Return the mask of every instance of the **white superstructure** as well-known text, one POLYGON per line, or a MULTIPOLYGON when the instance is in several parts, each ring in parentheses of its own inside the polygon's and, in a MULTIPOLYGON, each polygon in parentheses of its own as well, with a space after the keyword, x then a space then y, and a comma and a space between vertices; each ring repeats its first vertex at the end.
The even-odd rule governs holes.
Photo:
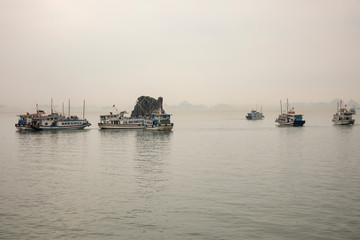
POLYGON ((88 127, 92 125, 85 119, 81 119, 76 116, 66 117, 63 115, 57 113, 53 113, 53 114, 46 116, 37 117, 32 120, 32 122, 31 127, 36 130, 59 130, 63 129, 65 130, 74 129, 72 130, 79 129, 83 129, 86 127, 88 127))
POLYGON ((137 118, 125 117, 126 111, 122 111, 122 112, 115 114, 111 113, 106 115, 100 115, 100 121, 98 124, 99 128, 104 129, 140 129, 144 128, 144 119, 140 118, 137 118))

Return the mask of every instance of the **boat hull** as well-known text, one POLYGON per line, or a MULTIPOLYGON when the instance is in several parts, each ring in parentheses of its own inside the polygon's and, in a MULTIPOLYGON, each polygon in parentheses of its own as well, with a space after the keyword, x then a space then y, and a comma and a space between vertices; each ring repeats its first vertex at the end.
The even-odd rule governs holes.
POLYGON ((145 125, 145 128, 149 130, 158 131, 171 131, 173 128, 173 124, 163 124, 159 125, 145 125))
POLYGON ((355 119, 350 119, 352 120, 333 120, 333 123, 337 125, 351 125, 355 123, 355 119))
POLYGON ((102 129, 143 129, 145 128, 144 125, 140 124, 110 124, 102 123, 98 123, 99 128, 102 129))
POLYGON ((305 122, 304 120, 300 121, 289 122, 279 121, 277 120, 276 122, 281 126, 290 126, 297 127, 302 126, 306 123, 305 122))
POLYGON ((249 120, 262 120, 264 117, 263 116, 261 117, 247 116, 246 115, 246 119, 249 120))
POLYGON ((90 126, 92 124, 85 124, 87 125, 83 125, 67 126, 33 126, 31 127, 35 130, 80 130, 85 128, 86 127, 90 126))

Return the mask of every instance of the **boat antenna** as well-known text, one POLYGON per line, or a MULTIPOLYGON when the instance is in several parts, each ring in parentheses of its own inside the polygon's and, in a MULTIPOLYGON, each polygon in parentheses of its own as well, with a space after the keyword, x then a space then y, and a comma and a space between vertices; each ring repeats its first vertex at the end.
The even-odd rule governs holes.
POLYGON ((51 115, 53 115, 53 99, 51 97, 51 115))
POLYGON ((64 111, 64 101, 62 104, 62 112, 63 116, 65 116, 64 111))
POLYGON ((85 99, 83 102, 83 121, 85 118, 85 99))
POLYGON ((68 116, 70 119, 70 98, 68 101, 68 116))

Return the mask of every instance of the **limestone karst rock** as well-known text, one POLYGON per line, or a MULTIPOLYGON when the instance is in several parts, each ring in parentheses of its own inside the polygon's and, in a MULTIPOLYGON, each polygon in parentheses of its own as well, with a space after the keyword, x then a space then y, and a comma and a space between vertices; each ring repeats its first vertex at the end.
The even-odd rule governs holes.
POLYGON ((148 116, 150 116, 152 112, 153 112, 160 109, 163 110, 162 105, 163 107, 163 99, 164 98, 160 97, 156 100, 156 99, 149 96, 142 96, 137 99, 137 102, 131 114, 131 117, 148 116))

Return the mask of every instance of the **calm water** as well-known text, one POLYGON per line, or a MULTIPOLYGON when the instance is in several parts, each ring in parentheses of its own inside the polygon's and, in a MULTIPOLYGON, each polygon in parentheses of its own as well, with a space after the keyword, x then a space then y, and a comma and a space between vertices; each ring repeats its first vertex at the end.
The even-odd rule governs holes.
POLYGON ((16 119, 15 114, 0 114, 0 239, 216 239, 360 239, 360 118, 357 114, 355 126, 333 126, 331 122, 332 112, 305 113, 306 125, 301 128, 276 127, 274 121, 277 113, 265 113, 266 117, 263 121, 246 121, 243 113, 235 112, 176 113, 173 118, 175 125, 173 132, 154 132, 143 130, 97 130, 98 115, 87 116, 93 125, 90 129, 77 131, 43 132, 16 132, 14 125, 16 119))

